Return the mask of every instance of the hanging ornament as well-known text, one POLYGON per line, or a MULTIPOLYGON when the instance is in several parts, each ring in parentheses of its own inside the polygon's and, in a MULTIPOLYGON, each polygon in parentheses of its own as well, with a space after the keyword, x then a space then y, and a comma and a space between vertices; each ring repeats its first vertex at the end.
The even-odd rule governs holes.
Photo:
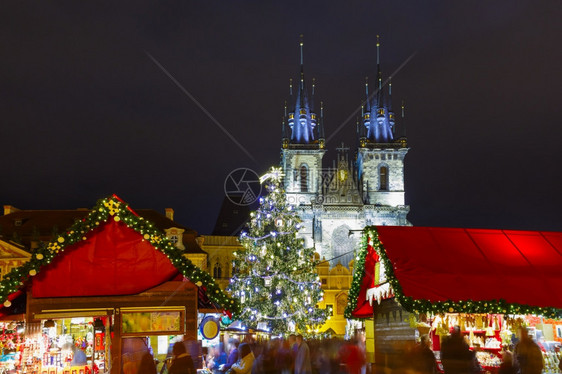
POLYGON ((281 227, 282 227, 284 222, 282 218, 280 217, 275 220, 275 225, 280 228, 281 227))
POLYGON ((265 286, 268 286, 268 288, 271 284, 271 277, 265 277, 265 286))

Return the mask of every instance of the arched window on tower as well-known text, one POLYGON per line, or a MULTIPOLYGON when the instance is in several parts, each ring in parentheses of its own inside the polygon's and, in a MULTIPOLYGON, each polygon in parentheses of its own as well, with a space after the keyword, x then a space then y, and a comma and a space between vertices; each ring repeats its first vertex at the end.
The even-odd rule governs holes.
POLYGON ((300 170, 300 191, 303 192, 308 192, 308 169, 306 165, 304 164, 302 164, 300 170))
POLYGON ((215 279, 220 279, 222 276, 222 270, 221 265, 217 262, 216 262, 213 269, 213 275, 215 279))
POLYGON ((388 167, 386 166, 380 166, 379 171, 379 190, 383 191, 387 191, 388 189, 388 167))

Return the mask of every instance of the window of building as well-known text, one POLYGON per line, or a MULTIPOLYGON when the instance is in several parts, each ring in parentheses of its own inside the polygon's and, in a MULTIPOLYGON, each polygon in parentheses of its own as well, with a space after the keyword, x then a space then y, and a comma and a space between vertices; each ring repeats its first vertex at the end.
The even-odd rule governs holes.
POLYGON ((170 234, 169 239, 174 245, 177 244, 179 239, 177 235, 171 235, 170 234))
POLYGON ((308 192, 308 169, 306 165, 302 165, 300 169, 300 191, 303 192, 308 192))
POLYGON ((322 281, 322 285, 327 285, 327 278, 322 278, 321 283, 322 281))
POLYGON ((379 190, 383 191, 387 191, 388 189, 388 167, 386 166, 381 166, 379 169, 379 190))
POLYGON ((337 297, 337 314, 339 315, 343 315, 345 311, 345 308, 347 304, 347 296, 346 294, 342 294, 337 297))
POLYGON ((220 279, 222 276, 222 270, 221 265, 217 262, 214 267, 213 270, 213 275, 215 279, 220 279))

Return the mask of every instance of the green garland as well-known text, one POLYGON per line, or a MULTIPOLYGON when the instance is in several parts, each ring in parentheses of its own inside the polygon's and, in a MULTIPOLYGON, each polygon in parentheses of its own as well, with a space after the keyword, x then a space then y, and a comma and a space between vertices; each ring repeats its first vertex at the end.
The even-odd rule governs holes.
POLYGON ((418 314, 423 313, 441 314, 444 313, 481 313, 504 314, 528 314, 539 315, 555 319, 562 318, 562 310, 557 308, 549 307, 540 307, 521 304, 509 303, 502 299, 497 300, 479 301, 465 300, 467 301, 456 301, 450 300, 439 302, 432 302, 428 300, 416 300, 411 297, 404 295, 402 288, 394 273, 394 266, 388 257, 384 248, 379 239, 375 226, 368 226, 363 230, 362 245, 358 255, 358 266, 355 270, 349 296, 349 301, 345 313, 346 318, 354 318, 351 314, 357 304, 357 300, 365 270, 364 265, 367 252, 368 240, 371 239, 373 244, 374 249, 381 259, 384 264, 387 278, 395 294, 395 298, 403 308, 409 312, 418 314))
POLYGON ((359 253, 357 253, 356 258, 351 286, 348 295, 348 303, 346 306, 344 313, 344 317, 350 319, 355 319, 352 315, 353 310, 356 308, 359 294, 361 287, 362 282, 365 275, 365 266, 366 256, 368 252, 368 239, 367 235, 363 234, 361 238, 361 244, 359 249, 359 253))
POLYGON ((223 292, 216 283, 213 277, 196 266, 188 259, 184 257, 182 252, 169 240, 163 232, 156 228, 152 223, 137 215, 131 210, 127 204, 115 196, 99 200, 88 216, 75 222, 71 227, 48 243, 43 243, 32 256, 30 260, 22 265, 11 270, 0 282, 0 298, 6 308, 11 305, 7 297, 22 287, 29 277, 37 275, 41 268, 51 263, 54 258, 64 251, 67 247, 88 239, 87 234, 112 218, 117 222, 121 221, 140 234, 154 247, 167 256, 176 269, 197 286, 206 288, 206 293, 210 300, 228 310, 235 316, 240 312, 240 306, 238 302, 223 292))

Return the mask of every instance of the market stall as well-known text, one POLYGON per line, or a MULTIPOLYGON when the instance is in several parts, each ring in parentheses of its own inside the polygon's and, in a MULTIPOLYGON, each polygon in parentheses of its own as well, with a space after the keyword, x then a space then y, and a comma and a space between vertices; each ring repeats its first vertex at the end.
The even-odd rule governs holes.
POLYGON ((359 252, 346 314, 347 318, 365 318, 374 322, 370 332, 373 357, 381 360, 390 347, 387 342, 412 342, 422 333, 429 333, 435 353, 439 359, 440 339, 447 335, 452 325, 459 325, 472 349, 477 350, 482 368, 491 371, 501 362, 501 348, 510 349, 513 345, 514 331, 522 325, 529 330, 543 350, 547 371, 560 359, 559 347, 562 340, 562 239, 562 233, 552 232, 383 226, 365 228, 362 247, 359 252))
POLYGON ((161 367, 168 357, 171 344, 182 340, 191 351, 195 362, 200 360, 200 345, 197 341, 197 317, 200 295, 205 295, 206 307, 228 315, 237 310, 238 305, 216 285, 212 277, 192 264, 153 224, 139 216, 115 195, 99 202, 87 217, 77 222, 53 240, 40 247, 28 262, 6 274, 0 285, 0 298, 4 301, 2 313, 6 315, 13 306, 11 300, 17 292, 26 294, 25 332, 20 336, 15 348, 19 354, 13 365, 17 372, 48 374, 85 374, 101 372, 123 373, 136 372, 144 356, 149 354, 154 362, 161 367))

